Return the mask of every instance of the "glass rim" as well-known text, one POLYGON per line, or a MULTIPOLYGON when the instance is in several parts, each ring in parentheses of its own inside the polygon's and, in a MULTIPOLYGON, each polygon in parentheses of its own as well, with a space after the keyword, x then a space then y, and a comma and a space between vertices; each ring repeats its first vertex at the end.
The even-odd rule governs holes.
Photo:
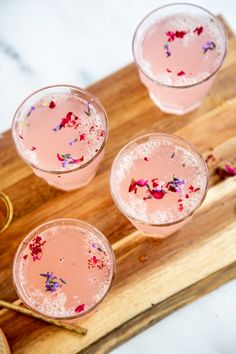
POLYGON ((114 252, 112 246, 106 236, 102 232, 92 225, 88 223, 78 219, 72 218, 58 218, 46 222, 39 225, 30 231, 21 241, 15 253, 12 268, 12 274, 13 284, 16 292, 19 298, 25 306, 34 312, 42 316, 50 319, 61 320, 71 320, 86 316, 88 314, 98 307, 103 301, 111 290, 113 286, 116 272, 116 261, 114 252), (57 223, 70 222, 76 222, 81 225, 86 227, 88 226, 101 236, 103 240, 107 245, 111 253, 111 257, 112 265, 111 267, 112 273, 109 286, 105 293, 99 301, 93 306, 87 310, 82 313, 79 313, 73 316, 51 316, 39 311, 26 302, 21 295, 21 291, 19 289, 24 287, 18 286, 19 282, 19 278, 16 271, 19 260, 20 255, 22 251, 25 242, 27 242, 31 238, 40 230, 44 229, 45 226, 52 224, 57 223))
POLYGON ((162 133, 149 133, 140 136, 134 139, 121 148, 115 157, 112 164, 109 180, 110 192, 114 202, 117 207, 124 216, 130 220, 148 226, 163 227, 175 225, 185 220, 189 217, 193 215, 197 209, 199 209, 206 197, 208 189, 209 181, 209 175, 207 165, 201 154, 195 146, 190 142, 179 136, 174 134, 162 133), (112 189, 112 174, 115 163, 123 152, 134 143, 140 140, 152 136, 164 136, 168 138, 176 138, 186 145, 199 157, 202 162, 202 166, 203 166, 206 173, 206 182, 204 192, 202 197, 194 208, 184 216, 176 220, 170 222, 160 223, 152 223, 144 221, 134 217, 127 212, 119 206, 118 202, 112 189))
POLYGON ((178 3, 172 3, 161 6, 153 10, 146 15, 139 23, 135 30, 132 41, 132 52, 135 64, 140 71, 149 79, 154 83, 160 86, 169 88, 182 89, 189 88, 200 84, 207 81, 215 75, 220 69, 223 63, 227 53, 228 49, 228 37, 225 28, 220 20, 212 13, 208 10, 201 6, 190 3, 180 2, 178 3), (214 19, 217 24, 222 30, 223 35, 224 39, 224 53, 221 60, 219 64, 214 71, 205 78, 201 80, 194 83, 179 86, 175 85, 166 84, 154 79, 144 71, 142 67, 139 63, 136 57, 135 51, 135 47, 136 37, 139 29, 144 22, 153 14, 164 8, 170 7, 174 7, 180 5, 198 8, 214 19))
POLYGON ((109 123, 107 114, 102 104, 98 98, 94 95, 83 89, 77 86, 68 84, 57 84, 53 85, 46 86, 35 91, 26 97, 21 103, 16 110, 13 117, 12 124, 11 128, 13 141, 18 154, 24 161, 34 169, 48 173, 62 175, 80 170, 84 168, 92 162, 103 150, 105 146, 108 137, 109 129, 109 123), (58 88, 66 88, 76 90, 80 94, 84 94, 90 97, 94 101, 95 101, 101 111, 102 114, 105 121, 105 136, 103 140, 102 144, 98 150, 93 157, 88 160, 88 161, 73 169, 67 170, 52 169, 48 169, 42 168, 38 166, 30 161, 28 161, 19 148, 17 142, 17 138, 15 132, 15 128, 14 126, 17 120, 18 115, 20 111, 27 103, 29 99, 33 97, 39 93, 53 88, 57 89, 58 88))

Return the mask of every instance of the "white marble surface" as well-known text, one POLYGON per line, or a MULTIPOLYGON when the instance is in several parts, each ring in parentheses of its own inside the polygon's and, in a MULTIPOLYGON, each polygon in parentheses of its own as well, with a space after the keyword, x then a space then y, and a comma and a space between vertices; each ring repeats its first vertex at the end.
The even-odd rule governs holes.
MULTIPOLYGON (((14 111, 22 99, 36 89, 48 84, 61 83, 69 83, 83 87, 107 75, 128 63, 132 60, 131 47, 132 34, 137 24, 147 12, 168 2, 161 0, 45 0, 36 1, 28 0, 0 0, 0 132, 9 128, 14 111)), ((236 293, 236 281, 232 281, 219 289, 192 304, 181 309, 115 350, 114 354, 236 354, 236 307, 235 303, 236 293)), ((206 7, 214 13, 222 13, 236 32, 236 0, 198 0, 192 2, 206 7)))

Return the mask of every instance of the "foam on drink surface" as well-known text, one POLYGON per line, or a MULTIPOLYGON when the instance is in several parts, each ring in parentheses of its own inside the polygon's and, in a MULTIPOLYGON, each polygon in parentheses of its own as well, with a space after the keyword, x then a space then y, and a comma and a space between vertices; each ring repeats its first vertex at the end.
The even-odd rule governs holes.
POLYGON ((182 218, 194 209, 198 205, 202 198, 205 191, 207 180, 207 175, 199 156, 186 149, 182 146, 164 139, 159 140, 152 136, 148 141, 142 143, 138 142, 134 143, 122 152, 115 161, 112 169, 111 182, 112 190, 118 204, 127 215, 143 222, 154 224, 161 224, 175 221, 182 218), (156 177, 159 187, 164 185, 165 183, 173 180, 173 176, 184 179, 184 183, 181 187, 181 192, 171 192, 164 188, 167 192, 162 199, 146 198, 150 195, 147 187, 137 187, 137 193, 133 191, 129 192, 129 188, 133 180, 147 180, 150 187, 154 189, 151 181, 156 177), (194 193, 192 189, 199 189, 194 193), (183 207, 179 208, 181 203, 183 207))
POLYGON ((111 252, 106 242, 94 232, 86 230, 86 231, 79 227, 64 225, 66 226, 53 227, 40 233, 41 243, 44 243, 42 247, 42 253, 38 259, 33 260, 30 248, 31 241, 24 245, 24 250, 20 257, 17 271, 22 292, 21 295, 27 304, 39 312, 47 316, 58 317, 65 317, 76 316, 78 306, 82 306, 80 313, 86 312, 95 306, 104 296, 109 289, 113 273, 113 260, 111 252), (54 291, 47 291, 45 287, 46 278, 41 275, 53 271, 53 275, 57 277, 54 281, 60 282, 60 286, 54 291))
POLYGON ((148 76, 162 84, 174 86, 182 86, 194 84, 205 79, 218 68, 222 60, 224 53, 224 43, 223 34, 212 20, 206 16, 194 16, 190 14, 181 14, 169 16, 158 20, 147 29, 140 40, 138 51, 138 55, 141 67, 148 76), (176 38, 172 41, 168 41, 167 31, 175 32, 182 31, 187 32, 182 38, 176 38), (207 50, 204 54, 203 47, 209 41, 214 42, 215 46, 214 50, 207 50), (199 35, 194 30, 202 26, 203 30, 199 35), (166 44, 171 55, 167 56, 164 48, 166 44), (177 76, 183 70, 183 75, 177 76))
POLYGON ((35 102, 29 107, 23 107, 19 115, 17 123, 18 136, 16 137, 18 147, 26 160, 42 169, 62 171, 75 169, 92 159, 97 153, 101 147, 106 136, 106 126, 105 117, 98 112, 93 100, 87 101, 78 96, 76 93, 71 92, 69 93, 53 94, 46 96, 35 102), (51 102, 53 102, 53 106, 49 107, 51 102))

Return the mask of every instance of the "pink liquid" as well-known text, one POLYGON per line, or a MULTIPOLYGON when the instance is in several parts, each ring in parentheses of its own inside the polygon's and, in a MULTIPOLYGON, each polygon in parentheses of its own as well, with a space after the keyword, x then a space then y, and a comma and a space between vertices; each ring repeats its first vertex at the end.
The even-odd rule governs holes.
POLYGON ((147 88, 151 97, 158 106, 164 111, 171 113, 182 114, 192 110, 199 106, 213 83, 214 75, 208 81, 204 81, 216 72, 222 61, 225 51, 225 39, 217 24, 209 17, 205 15, 197 16, 185 13, 167 16, 157 19, 155 23, 149 26, 144 32, 137 45, 137 55, 139 64, 142 69, 140 73, 141 80, 147 88), (183 87, 189 85, 190 87, 183 89, 183 87))
POLYGON ((111 187, 114 198, 119 207, 124 213, 139 230, 145 234, 163 236, 169 235, 180 228, 188 221, 192 211, 200 204, 205 195, 207 183, 207 173, 205 164, 198 153, 192 151, 183 143, 182 139, 163 134, 153 134, 140 141, 132 143, 120 153, 116 159, 112 168, 111 181, 111 187), (135 181, 139 181, 141 180, 148 184, 143 186, 135 185, 135 181), (175 178, 183 180, 180 185, 176 186, 174 182, 175 178), (167 226, 168 223, 173 225, 167 226))
POLYGON ((76 90, 71 90, 65 94, 64 92, 46 95, 39 99, 31 102, 23 107, 17 121, 17 126, 13 134, 18 150, 24 159, 33 166, 34 172, 40 177, 44 178, 48 183, 65 190, 68 190, 80 187, 88 183, 94 175, 99 164, 104 154, 103 146, 107 135, 106 121, 104 116, 99 110, 93 99, 87 100, 79 96, 76 90))
POLYGON ((58 222, 52 222, 45 228, 26 240, 21 246, 15 262, 13 273, 19 295, 26 304, 37 312, 49 317, 54 317, 67 318, 85 314, 93 308, 103 299, 110 287, 113 275, 114 262, 113 253, 105 237, 96 230, 86 224, 76 224, 76 220, 72 221, 58 222), (46 276, 48 272, 52 274, 51 277, 56 276, 53 281, 59 284, 55 287, 52 282, 53 291, 46 288, 47 277, 46 276))

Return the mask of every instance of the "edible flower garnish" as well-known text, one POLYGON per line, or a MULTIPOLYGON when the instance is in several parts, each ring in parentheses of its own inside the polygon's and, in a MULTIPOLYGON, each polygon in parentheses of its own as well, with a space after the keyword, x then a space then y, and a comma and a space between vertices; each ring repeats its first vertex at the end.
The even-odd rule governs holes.
POLYGON ((58 290, 62 285, 60 284, 58 280, 62 280, 60 281, 65 284, 67 283, 62 279, 57 277, 52 273, 54 272, 48 272, 46 273, 41 273, 40 276, 42 276, 46 278, 45 286, 45 290, 47 291, 54 292, 58 290))
POLYGON ((62 129, 62 128, 66 128, 66 127, 70 128, 72 127, 76 129, 78 126, 79 125, 78 120, 79 118, 71 112, 68 112, 66 116, 67 117, 62 118, 60 123, 55 127, 54 126, 53 131, 57 132, 58 131, 62 129))
POLYGON ((221 179, 223 179, 231 177, 236 176, 236 169, 231 166, 231 165, 226 164, 225 166, 221 167, 221 166, 217 168, 217 172, 221 179))
POLYGON ((181 39, 189 32, 183 31, 178 31, 172 32, 174 31, 168 31, 167 33, 166 31, 167 38, 168 36, 168 41, 171 42, 175 40, 175 38, 179 38, 181 39))
POLYGON ((169 45, 168 44, 164 44, 164 48, 166 52, 166 57, 172 56, 171 55, 171 51, 170 53, 169 45))
POLYGON ((32 106, 27 114, 27 117, 29 117, 34 110, 36 109, 34 108, 36 107, 32 106))
POLYGON ((75 312, 79 313, 84 311, 85 307, 85 304, 81 304, 75 308, 75 312))
POLYGON ((204 54, 209 50, 214 50, 216 47, 215 43, 212 41, 207 41, 202 47, 204 54))
POLYGON ((56 106, 55 102, 53 101, 52 100, 49 104, 49 108, 52 109, 54 109, 56 106))
POLYGON ((167 183, 167 187, 169 191, 176 192, 180 193, 182 191, 180 187, 181 185, 185 184, 185 180, 183 179, 178 178, 175 176, 173 176, 173 180, 167 183))
POLYGON ((61 163, 62 161, 62 166, 64 169, 67 165, 72 164, 76 164, 82 162, 84 160, 84 156, 83 155, 80 159, 72 157, 71 154, 67 153, 65 154, 61 154, 57 153, 57 158, 61 163))
POLYGON ((91 107, 90 106, 91 104, 90 99, 87 103, 87 111, 85 111, 86 115, 90 116, 91 114, 91 107))
POLYGON ((181 71, 177 73, 177 76, 181 76, 185 75, 185 73, 182 69, 181 71))
POLYGON ((42 238, 40 236, 36 236, 29 245, 29 249, 31 250, 31 255, 33 259, 33 261, 40 260, 42 257, 42 248, 46 241, 42 241, 42 238))
POLYGON ((193 32, 196 33, 198 34, 196 35, 200 35, 203 31, 203 26, 199 26, 201 27, 196 27, 193 32))

